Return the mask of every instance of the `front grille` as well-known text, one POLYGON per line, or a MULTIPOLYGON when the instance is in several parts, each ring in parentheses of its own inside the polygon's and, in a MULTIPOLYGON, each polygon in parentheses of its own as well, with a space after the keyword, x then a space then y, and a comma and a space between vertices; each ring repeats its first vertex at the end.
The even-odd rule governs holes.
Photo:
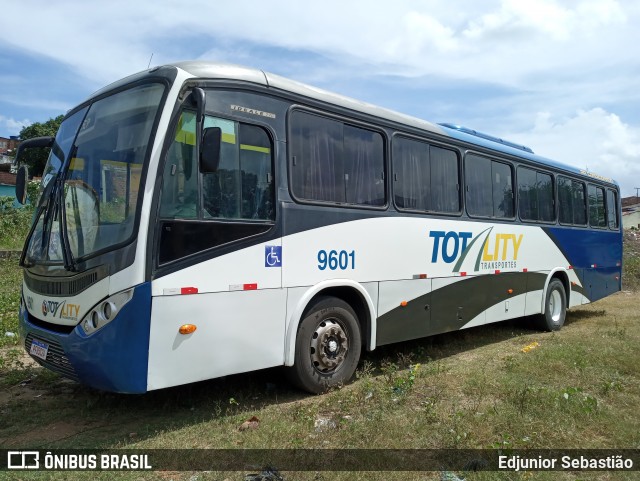
POLYGON ((24 270, 24 279, 27 286, 31 291, 43 295, 65 297, 75 296, 106 276, 108 270, 104 268, 98 268, 91 271, 70 277, 64 277, 60 278, 52 277, 41 277, 24 270))
MULTIPOLYGON (((30 356, 43 366, 77 382, 78 378, 73 366, 70 363, 61 345, 55 341, 51 341, 50 339, 42 339, 49 346, 47 352, 46 361, 34 356, 30 356)), ((29 352, 34 338, 33 334, 28 334, 25 343, 25 347, 28 353, 29 352)))

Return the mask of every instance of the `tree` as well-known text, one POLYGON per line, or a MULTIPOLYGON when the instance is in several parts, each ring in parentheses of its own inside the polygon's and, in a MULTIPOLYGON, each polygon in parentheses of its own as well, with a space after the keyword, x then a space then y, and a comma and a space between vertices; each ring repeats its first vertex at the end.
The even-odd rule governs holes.
MULTIPOLYGON (((44 123, 36 122, 22 129, 19 134, 21 140, 26 140, 37 137, 48 136, 55 136, 65 115, 60 115, 55 118, 51 118, 44 123)), ((21 156, 21 161, 25 163, 29 166, 30 174, 36 176, 41 176, 44 170, 50 149, 27 149, 21 156)))

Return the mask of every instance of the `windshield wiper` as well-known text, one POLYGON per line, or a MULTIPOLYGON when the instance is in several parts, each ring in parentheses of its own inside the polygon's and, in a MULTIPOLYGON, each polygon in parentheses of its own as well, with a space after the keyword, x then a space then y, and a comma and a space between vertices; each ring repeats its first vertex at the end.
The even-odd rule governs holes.
POLYGON ((41 253, 48 247, 51 229, 50 222, 52 211, 49 209, 51 198, 55 193, 55 184, 56 180, 54 177, 45 188, 40 197, 35 215, 34 215, 32 224, 26 238, 19 262, 19 267, 33 267, 36 263, 26 260, 27 252, 33 240, 32 238, 38 226, 40 218, 44 215, 42 223, 42 236, 40 250, 41 253))
POLYGON ((64 177, 62 174, 59 178, 58 188, 56 189, 56 193, 54 211, 56 206, 60 209, 60 213, 59 222, 60 222, 59 229, 62 246, 63 261, 65 270, 73 272, 77 272, 77 265, 71 250, 70 243, 68 237, 66 218, 66 212, 64 198, 64 177))

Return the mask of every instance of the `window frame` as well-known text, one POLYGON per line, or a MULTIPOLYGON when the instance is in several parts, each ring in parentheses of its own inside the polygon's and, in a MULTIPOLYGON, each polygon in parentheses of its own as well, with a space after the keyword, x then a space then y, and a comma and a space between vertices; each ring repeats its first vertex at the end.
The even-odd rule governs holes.
MULTIPOLYGON (((514 222, 517 218, 517 210, 518 210, 516 186, 516 174, 515 176, 516 167, 513 163, 505 159, 496 157, 472 150, 469 150, 464 153, 463 163, 464 167, 463 192, 464 196, 464 208, 468 217, 474 219, 491 219, 495 221, 501 221, 514 222), (493 215, 489 216, 485 216, 476 214, 471 214, 468 209, 467 196, 467 168, 466 164, 468 156, 475 156, 487 159, 489 162, 493 162, 505 165, 510 168, 513 199, 513 216, 509 217, 497 217, 493 215)), ((492 181, 491 199, 492 211, 494 210, 493 198, 493 179, 492 181)))
MULTIPOLYGON (((249 126, 259 128, 267 134, 271 147, 271 173, 273 193, 273 219, 255 219, 208 217, 204 215, 204 175, 200 170, 200 164, 199 159, 195 158, 195 167, 197 171, 197 201, 195 218, 177 217, 173 218, 163 217, 161 213, 162 203, 162 180, 165 174, 164 170, 167 156, 175 138, 175 134, 180 119, 185 111, 196 113, 192 107, 184 107, 177 110, 176 119, 170 126, 171 136, 166 149, 163 153, 160 162, 163 171, 158 170, 158 177, 160 181, 160 186, 158 198, 158 205, 156 218, 158 221, 171 219, 179 221, 192 222, 210 222, 260 224, 273 225, 277 223, 278 213, 276 167, 277 160, 276 149, 277 144, 275 135, 267 124, 258 123, 223 115, 217 112, 205 112, 204 117, 214 117, 219 119, 249 126)), ((237 148, 240 149, 240 143, 237 148)))
POLYGON ((462 156, 460 151, 455 145, 436 142, 430 139, 400 131, 395 131, 392 136, 390 148, 391 162, 391 187, 390 198, 394 208, 399 212, 413 213, 417 214, 456 217, 461 217, 464 211, 463 199, 461 186, 463 181, 462 164, 462 156), (393 154, 395 142, 397 138, 410 140, 423 143, 429 147, 434 147, 453 152, 456 156, 458 179, 458 186, 457 193, 459 209, 454 212, 445 212, 433 210, 422 210, 403 207, 399 207, 395 200, 395 164, 396 160, 393 154))
MULTIPOLYGON (((584 228, 589 228, 589 210, 588 199, 587 184, 584 180, 580 180, 563 174, 558 174, 555 179, 556 183, 556 205, 558 206, 556 214, 559 225, 566 226, 584 228), (578 183, 582 185, 584 197, 585 217, 586 222, 583 224, 577 224, 574 222, 569 223, 561 221, 560 216, 560 189, 557 187, 561 178, 571 182, 571 191, 573 195, 573 184, 578 183)), ((572 222, 575 217, 575 211, 572 203, 572 222)))
POLYGON ((181 117, 184 111, 195 111, 191 106, 179 105, 173 112, 171 121, 167 129, 170 134, 166 135, 161 157, 159 164, 154 192, 154 205, 155 219, 152 239, 153 247, 149 252, 153 254, 149 257, 154 275, 165 275, 214 256, 213 252, 228 252, 234 244, 253 243, 256 238, 271 236, 278 223, 280 213, 277 198, 278 183, 277 179, 277 153, 278 143, 271 126, 265 123, 257 122, 252 122, 222 114, 217 111, 205 111, 205 116, 214 117, 262 129, 267 135, 272 148, 271 157, 271 168, 273 195, 273 219, 267 220, 211 218, 203 217, 203 195, 202 190, 203 174, 200 170, 199 160, 196 159, 198 194, 197 216, 195 218, 165 217, 161 215, 163 184, 167 158, 170 149, 175 140, 175 134, 181 117), (264 230, 214 245, 162 262, 160 261, 162 238, 162 226, 168 223, 188 226, 202 226, 218 224, 244 226, 263 226, 264 230))
POLYGON ((386 131, 379 126, 353 118, 293 103, 287 111, 286 116, 287 148, 287 185, 291 199, 295 202, 302 205, 310 205, 348 209, 357 209, 381 211, 388 210, 390 204, 389 169, 389 160, 390 156, 389 147, 390 143, 386 131), (342 124, 379 134, 382 141, 382 166, 384 197, 384 203, 380 205, 374 205, 307 199, 297 196, 294 190, 293 167, 293 137, 292 133, 293 127, 292 116, 297 112, 307 114, 342 123, 342 124))
MULTIPOLYGON (((605 186, 589 182, 587 185, 587 195, 588 217, 588 222, 589 228, 593 229, 602 230, 609 230, 608 224, 607 213, 607 198, 606 193, 607 189, 605 186), (596 189, 600 189, 603 193, 603 201, 604 221, 604 226, 592 225, 591 222, 591 206, 589 202, 589 187, 593 186, 596 189)), ((596 198, 597 200, 597 193, 596 198)))
POLYGON ((519 164, 516 170, 516 174, 517 204, 516 202, 517 216, 519 222, 525 223, 538 224, 553 225, 558 223, 558 212, 556 196, 557 198, 557 182, 555 173, 542 169, 540 169, 536 166, 531 166, 527 164, 519 164), (520 185, 519 181, 520 177, 519 173, 521 169, 527 169, 539 174, 547 175, 551 177, 552 196, 551 197, 553 205, 553 219, 548 221, 547 220, 533 219, 523 219, 520 210, 520 185))
POLYGON ((619 232, 621 226, 620 217, 620 213, 618 209, 618 205, 619 193, 617 190, 610 188, 606 188, 605 197, 605 209, 608 229, 615 232, 619 232), (609 193, 612 193, 616 202, 613 209, 616 219, 616 226, 611 228, 611 221, 609 218, 609 193))

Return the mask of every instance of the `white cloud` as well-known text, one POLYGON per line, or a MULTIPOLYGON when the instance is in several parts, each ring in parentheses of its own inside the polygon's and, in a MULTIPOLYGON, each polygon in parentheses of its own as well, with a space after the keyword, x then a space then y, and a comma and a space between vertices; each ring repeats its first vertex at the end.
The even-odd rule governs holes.
POLYGON ((424 2, 396 0, 391 8, 386 4, 361 0, 349 1, 300 2, 288 0, 274 0, 268 3, 243 0, 223 5, 205 0, 193 0, 189 6, 170 0, 90 2, 62 0, 53 3, 41 0, 27 4, 17 2, 5 6, 8 18, 17 18, 29 11, 29 29, 21 22, 9 22, 0 32, 0 39, 30 51, 51 57, 73 67, 83 76, 102 83, 146 67, 150 55, 155 52, 154 61, 176 60, 172 54, 193 58, 213 49, 212 38, 223 38, 229 44, 242 40, 287 48, 307 49, 328 55, 347 56, 371 66, 394 66, 397 73, 411 75, 442 74, 458 78, 472 77, 485 81, 512 84, 532 73, 562 66, 575 66, 577 62, 608 60, 612 49, 628 56, 628 40, 637 36, 625 10, 616 0, 593 0, 571 1, 543 0, 461 1, 452 5, 444 0, 424 2), (575 53, 587 50, 589 55, 575 53))
POLYGON ((624 23, 626 19, 626 15, 617 0, 595 0, 578 2, 559 2, 555 0, 503 0, 499 9, 481 16, 479 20, 471 20, 467 29, 463 32, 463 36, 473 41, 500 39, 507 39, 518 33, 527 35, 529 43, 532 36, 547 40, 564 42, 572 40, 574 35, 590 35, 599 29, 624 23))
MULTIPOLYGON (((198 58, 274 66, 270 70, 327 88, 366 78, 389 76, 411 78, 424 84, 397 104, 416 106, 414 111, 433 121, 431 112, 418 109, 422 103, 448 105, 446 120, 467 123, 467 119, 479 119, 474 128, 498 133, 508 128, 522 136, 522 140, 547 156, 614 176, 627 190, 640 183, 637 152, 640 112, 628 106, 640 100, 640 91, 636 87, 640 63, 635 46, 640 44, 640 3, 612 0, 395 0, 392 4, 367 0, 308 2, 291 0, 216 2, 208 0, 193 0, 188 5, 174 0, 117 0, 88 2, 80 0, 32 0, 28 2, 7 2, 2 11, 6 18, 26 18, 25 22, 7 22, 0 31, 0 41, 30 55, 49 58, 70 68, 90 90, 146 67, 152 52, 154 65, 176 60, 198 58), (448 83, 476 89, 474 101, 460 99, 450 92, 434 100, 429 86, 436 78, 440 87, 448 83), (285 59, 267 58, 275 48, 302 53, 285 59), (535 128, 524 129, 531 112, 551 112, 540 116, 535 128), (491 85, 491 95, 483 98, 486 86, 491 85)), ((387 106, 395 104, 391 96, 403 96, 399 81, 395 91, 370 100, 387 106)))
POLYGON ((0 114, 0 132, 2 132, 2 135, 18 135, 21 129, 33 123, 27 119, 18 120, 13 118, 8 118, 0 114))
POLYGON ((633 195, 636 187, 640 187, 640 128, 626 124, 616 115, 601 108, 594 108, 587 111, 578 111, 572 117, 557 118, 548 112, 539 112, 532 128, 525 132, 505 134, 506 137, 530 146, 537 154, 614 179, 620 184, 623 196, 633 195))

